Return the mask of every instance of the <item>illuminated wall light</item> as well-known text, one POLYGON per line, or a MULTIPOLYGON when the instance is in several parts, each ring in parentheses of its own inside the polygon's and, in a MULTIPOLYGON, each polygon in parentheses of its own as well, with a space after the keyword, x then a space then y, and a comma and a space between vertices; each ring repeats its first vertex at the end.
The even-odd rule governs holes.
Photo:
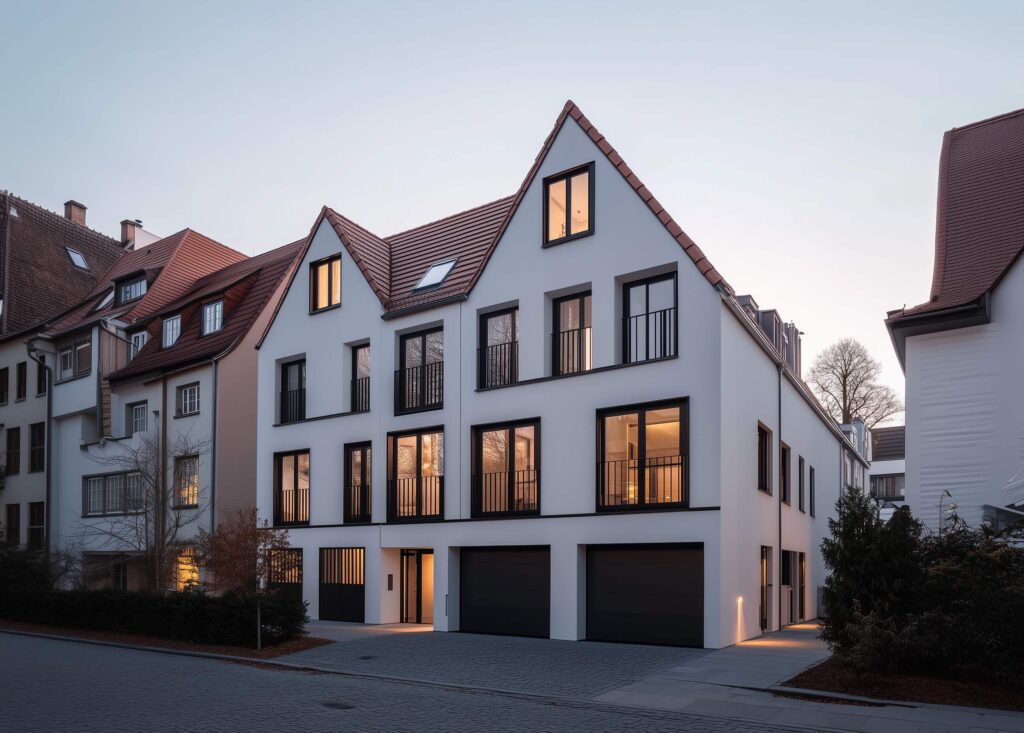
POLYGON ((743 596, 738 596, 736 601, 737 605, 736 620, 736 636, 735 641, 738 642, 742 641, 745 637, 743 631, 744 631, 743 616, 743 596))

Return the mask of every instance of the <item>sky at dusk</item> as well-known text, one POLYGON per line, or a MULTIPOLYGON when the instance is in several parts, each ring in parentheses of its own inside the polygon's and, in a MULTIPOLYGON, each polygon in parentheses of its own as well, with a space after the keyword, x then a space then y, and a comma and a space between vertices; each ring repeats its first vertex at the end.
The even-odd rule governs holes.
POLYGON ((938 155, 944 130, 1024 106, 1024 3, 580 3, 108 2, 72 3, 2 1, 0 59, 4 77, 0 116, 0 188, 57 211, 70 197, 87 205, 89 225, 116 237, 123 218, 137 218, 161 236, 188 226, 250 254, 304 237, 324 203, 381 235, 390 234, 515 192, 566 99, 574 99, 730 283, 803 329, 805 368, 820 349, 844 335, 859 338, 884 365, 884 380, 901 393, 903 378, 882 321, 887 310, 927 300, 931 279, 938 155))

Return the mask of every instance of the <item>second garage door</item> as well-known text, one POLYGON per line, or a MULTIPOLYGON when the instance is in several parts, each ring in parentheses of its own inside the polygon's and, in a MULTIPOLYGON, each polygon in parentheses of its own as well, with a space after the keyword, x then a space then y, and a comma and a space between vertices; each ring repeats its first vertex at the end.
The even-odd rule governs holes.
POLYGON ((703 647, 703 546, 699 544, 591 545, 587 549, 587 579, 586 610, 587 638, 593 640, 703 647))
POLYGON ((543 637, 548 637, 550 632, 550 551, 548 547, 495 547, 491 548, 461 548, 460 556, 460 631, 468 632, 543 637))

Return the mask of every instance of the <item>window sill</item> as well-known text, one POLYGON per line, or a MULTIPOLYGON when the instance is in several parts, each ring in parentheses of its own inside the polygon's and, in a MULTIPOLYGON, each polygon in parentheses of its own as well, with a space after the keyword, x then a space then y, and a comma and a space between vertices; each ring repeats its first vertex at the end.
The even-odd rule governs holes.
POLYGON ((509 519, 532 518, 541 516, 539 510, 534 511, 504 512, 483 512, 471 513, 471 519, 476 520, 499 519, 509 519))
POLYGON ((556 246, 590 236, 594 234, 594 228, 593 227, 583 232, 579 232, 575 234, 568 235, 555 240, 547 240, 543 242, 542 247, 544 249, 556 246))
POLYGON ((85 378, 91 375, 91 369, 90 371, 84 372, 80 374, 58 379, 55 383, 55 385, 60 385, 75 381, 81 379, 85 378))
POLYGON ((195 509, 199 508, 198 502, 194 504, 173 505, 172 508, 174 510, 180 510, 195 509))
POLYGON ((282 522, 275 522, 273 525, 274 528, 288 528, 309 527, 309 520, 301 522, 292 522, 288 523, 282 522))
POLYGON ((668 511, 676 511, 689 508, 687 502, 673 502, 675 503, 650 504, 627 506, 617 506, 599 507, 595 510, 597 514, 607 514, 611 513, 618 514, 642 513, 668 511))
POLYGON ((417 516, 404 518, 394 517, 389 517, 386 524, 391 525, 399 525, 425 523, 436 523, 445 521, 443 516, 417 516))
POLYGON ((173 416, 175 420, 176 419, 196 416, 200 414, 200 411, 195 411, 193 412, 181 413, 177 413, 173 416))
POLYGON ((341 303, 337 303, 339 304, 330 305, 323 308, 315 309, 310 309, 309 315, 316 315, 327 312, 339 309, 341 308, 341 303))
POLYGON ((444 407, 443 402, 442 404, 410 409, 395 410, 395 416, 409 415, 440 410, 444 407))
POLYGON ((328 414, 319 416, 307 417, 301 420, 274 423, 272 427, 276 428, 302 424, 315 421, 344 417, 354 415, 369 414, 369 410, 364 411, 352 411, 328 414))
POLYGON ((769 497, 773 496, 772 490, 758 487, 757 490, 760 493, 765 495, 769 497))
POLYGON ((678 354, 649 360, 616 364, 600 367, 596 367, 589 370, 556 375, 552 375, 530 379, 522 380, 510 384, 484 388, 476 387, 475 392, 479 393, 521 386, 571 378, 635 367, 655 363, 659 363, 679 359, 678 354))

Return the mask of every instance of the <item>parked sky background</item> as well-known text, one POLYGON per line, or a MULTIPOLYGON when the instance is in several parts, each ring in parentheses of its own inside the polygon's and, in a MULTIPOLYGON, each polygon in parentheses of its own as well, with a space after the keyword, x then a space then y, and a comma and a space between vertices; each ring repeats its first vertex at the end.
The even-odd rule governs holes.
POLYGON ((325 203, 379 234, 390 234, 515 192, 566 99, 576 101, 739 293, 748 293, 803 329, 805 369, 819 350, 844 335, 859 338, 884 365, 884 380, 902 393, 903 378, 882 322, 887 310, 927 300, 931 278, 938 159, 942 134, 947 129, 1024 106, 1024 3, 658 3, 550 2, 479 3, 203 2, 2 2, 0 64, 5 72, 0 117, 0 187, 57 211, 69 197, 87 204, 89 225, 116 237, 123 218, 141 218, 147 228, 164 236, 188 226, 250 254, 303 237, 325 203))

